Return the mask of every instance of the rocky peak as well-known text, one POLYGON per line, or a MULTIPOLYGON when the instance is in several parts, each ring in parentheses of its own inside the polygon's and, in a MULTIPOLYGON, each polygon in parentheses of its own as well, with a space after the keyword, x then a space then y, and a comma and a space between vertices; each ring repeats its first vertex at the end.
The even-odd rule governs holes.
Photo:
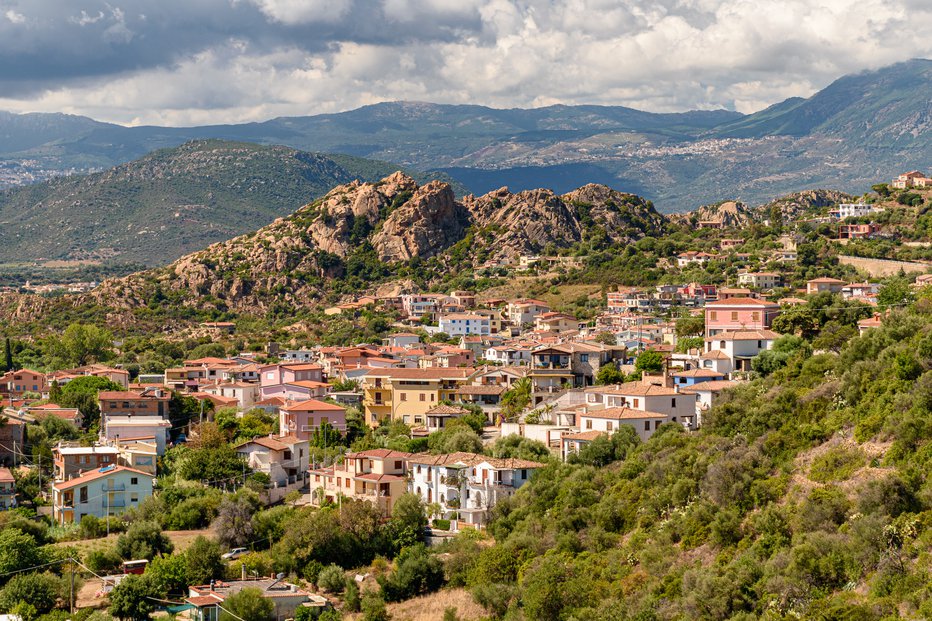
POLYGON ((392 212, 383 224, 381 229, 371 240, 381 260, 385 262, 405 261, 417 256, 426 258, 434 255, 463 238, 469 223, 469 214, 462 204, 455 201, 453 192, 449 184, 433 181, 415 189, 410 199, 392 212))

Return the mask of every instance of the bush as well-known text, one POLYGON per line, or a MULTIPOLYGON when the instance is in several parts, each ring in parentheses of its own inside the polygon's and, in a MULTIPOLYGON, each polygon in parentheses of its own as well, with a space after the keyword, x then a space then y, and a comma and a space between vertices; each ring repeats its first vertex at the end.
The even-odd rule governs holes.
POLYGON ((376 591, 370 591, 363 594, 361 605, 361 610, 363 614, 363 621, 388 621, 390 617, 387 612, 384 599, 376 591))
POLYGON ((92 571, 99 572, 107 572, 116 569, 121 565, 122 559, 120 555, 114 547, 92 550, 85 558, 85 563, 92 571))
POLYGON ((331 593, 339 593, 343 591, 345 587, 346 579, 343 569, 337 565, 331 564, 320 571, 317 577, 316 585, 320 588, 331 593))
POLYGON ((434 527, 440 530, 449 530, 451 525, 451 521, 446 519, 434 519, 432 523, 434 527))
POLYGON ((810 470, 809 478, 815 481, 823 483, 845 480, 866 463, 866 457, 860 449, 852 447, 838 446, 832 448, 813 460, 810 470))
POLYGON ((418 595, 429 593, 437 590, 442 586, 444 579, 443 566, 437 557, 429 553, 423 544, 405 548, 398 557, 395 571, 387 577, 378 578, 385 601, 402 601, 418 595))
POLYGON ((354 579, 350 578, 345 582, 344 607, 348 612, 359 612, 361 608, 361 604, 359 588, 358 584, 354 579))
POLYGON ((147 559, 152 560, 157 554, 170 554, 173 550, 173 544, 163 533, 161 528, 156 522, 138 522, 131 525, 125 533, 121 534, 117 541, 116 548, 117 553, 125 560, 147 559))

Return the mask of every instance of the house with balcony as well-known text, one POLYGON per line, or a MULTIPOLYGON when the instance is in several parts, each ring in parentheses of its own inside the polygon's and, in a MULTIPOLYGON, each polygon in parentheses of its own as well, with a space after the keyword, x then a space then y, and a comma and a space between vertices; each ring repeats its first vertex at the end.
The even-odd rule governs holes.
POLYGON ((453 400, 457 389, 464 384, 476 372, 472 367, 451 368, 404 369, 400 368, 374 369, 368 371, 362 378, 364 395, 363 403, 366 422, 374 427, 381 420, 399 420, 409 425, 416 426, 426 425, 426 412, 444 400, 453 400))
POLYGON ((107 415, 102 417, 102 421, 99 439, 101 443, 110 444, 140 440, 151 441, 155 443, 158 456, 163 455, 170 440, 171 421, 158 416, 149 416, 137 415, 133 416, 119 415, 107 415))
POLYGON ((536 317, 535 322, 535 330, 542 332, 556 332, 556 333, 579 330, 580 326, 579 320, 575 317, 566 313, 554 312, 547 312, 536 317))
POLYGON ((284 496, 287 492, 304 486, 307 480, 310 457, 309 441, 293 435, 271 436, 257 437, 239 444, 235 448, 236 453, 246 461, 248 467, 255 471, 264 473, 269 476, 272 487, 269 491, 269 503, 276 502, 284 496))
POLYGON ((309 482, 312 504, 318 506, 325 502, 337 503, 341 496, 371 502, 376 505, 385 516, 390 515, 395 502, 407 491, 407 460, 412 454, 386 449, 373 449, 346 454, 342 463, 337 463, 330 467, 311 469, 309 482))
POLYGON ((16 499, 15 480, 10 469, 4 467, 0 467, 0 510, 4 511, 13 508, 17 505, 16 499))
POLYGON ((168 414, 171 395, 160 388, 156 388, 139 391, 100 391, 97 396, 102 418, 113 416, 130 417, 137 416, 167 418, 168 414))
POLYGON ((766 291, 782 286, 783 279, 781 274, 770 272, 746 272, 738 275, 738 283, 743 286, 766 291))
POLYGON ((890 184, 893 188, 900 189, 906 189, 916 187, 929 187, 932 183, 932 179, 928 178, 920 171, 910 171, 899 175, 890 184))
POLYGON ((225 382, 203 387, 203 392, 228 399, 234 400, 238 409, 245 411, 252 409, 256 402, 260 400, 261 387, 256 383, 234 381, 232 382, 225 382))
POLYGON ((471 335, 485 336, 491 334, 491 326, 489 318, 480 314, 468 313, 451 313, 441 315, 439 322, 439 332, 455 337, 471 335))
POLYGON ((61 525, 80 522, 85 515, 93 515, 99 519, 120 515, 128 509, 135 507, 146 498, 152 495, 153 479, 151 475, 144 472, 117 465, 111 465, 84 473, 71 479, 52 483, 52 501, 53 519, 56 524, 61 525))
POLYGON ((457 528, 470 527, 483 527, 488 521, 491 508, 504 498, 510 497, 518 489, 530 480, 536 470, 546 465, 541 463, 526 460, 493 458, 478 454, 461 452, 441 455, 416 454, 407 459, 409 477, 408 490, 418 495, 425 504, 439 503, 444 517, 454 520, 457 528))
MULTIPOLYGON (((561 384, 567 382, 573 387, 591 386, 600 367, 606 364, 614 364, 625 357, 626 348, 586 342, 571 342, 550 346, 543 346, 532 351, 530 375, 535 382, 540 378, 542 387, 554 384, 549 378, 559 378, 561 384)), ((545 391, 552 392, 548 387, 545 391)))
POLYGON ((776 317, 780 314, 781 308, 778 304, 754 298, 742 297, 735 297, 707 303, 704 309, 705 317, 705 336, 709 337, 724 332, 739 330, 768 330, 776 317))
POLYGON ((869 299, 876 298, 879 293, 880 287, 880 283, 861 282, 859 283, 851 283, 847 284, 842 288, 841 292, 843 299, 847 300, 854 299, 869 299))
POLYGON ((550 312, 550 307, 543 301, 532 299, 520 299, 508 303, 506 310, 506 315, 509 322, 512 326, 520 327, 526 324, 533 325, 536 317, 542 314, 550 312))
POLYGON ((336 404, 313 399, 289 403, 279 409, 279 430, 282 435, 293 435, 304 441, 310 440, 319 427, 326 423, 342 433, 346 428, 346 409, 336 404))
POLYGON ((274 397, 281 397, 287 400, 303 400, 323 397, 327 393, 329 386, 324 380, 322 365, 311 363, 286 363, 282 364, 263 365, 259 368, 260 384, 260 392, 257 400, 261 401, 274 397))

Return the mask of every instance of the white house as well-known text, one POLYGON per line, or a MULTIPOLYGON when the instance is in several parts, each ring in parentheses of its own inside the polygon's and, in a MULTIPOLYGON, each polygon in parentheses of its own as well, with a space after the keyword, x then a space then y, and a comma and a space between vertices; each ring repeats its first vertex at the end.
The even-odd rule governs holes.
POLYGON ((550 307, 544 302, 532 299, 521 299, 509 303, 506 308, 507 317, 512 326, 521 326, 525 324, 533 324, 537 316, 550 311, 550 307))
MULTIPOLYGON (((675 388, 639 382, 631 382, 614 385, 595 387, 586 389, 586 404, 590 412, 600 407, 608 409, 615 408, 625 408, 662 415, 671 421, 682 424, 688 428, 695 427, 695 395, 681 393, 675 388)), ((580 431, 589 430, 580 425, 580 431)))
POLYGON ((485 352, 484 357, 486 360, 508 366, 514 365, 519 366, 530 364, 532 351, 530 347, 500 345, 488 348, 485 352))
POLYGON ((884 210, 868 204, 860 203, 841 203, 837 208, 830 210, 830 215, 840 220, 843 220, 850 217, 860 217, 867 216, 884 210))
POLYGON ((164 455, 169 439, 169 433, 171 426, 171 422, 158 416, 132 416, 104 415, 103 420, 103 425, 100 432, 100 440, 104 443, 125 442, 129 440, 136 440, 146 438, 154 439, 159 456, 164 455))
POLYGON ((99 518, 120 515, 128 509, 135 507, 146 498, 152 495, 153 483, 152 475, 141 471, 121 466, 112 465, 88 472, 71 479, 52 483, 53 501, 53 518, 57 524, 79 523, 85 515, 92 515, 99 518))
POLYGON ((491 323, 489 317, 470 313, 452 313, 442 315, 439 321, 439 331, 450 336, 458 337, 462 336, 473 335, 485 336, 491 334, 491 323))
POLYGON ((660 413, 634 409, 626 407, 615 407, 583 412, 579 412, 579 422, 580 430, 584 432, 594 431, 607 433, 611 434, 618 430, 621 425, 627 425, 633 428, 642 441, 646 441, 658 429, 660 425, 671 420, 668 416, 660 413))
POLYGON ((544 467, 542 463, 516 459, 498 459, 472 453, 459 452, 439 455, 419 454, 411 456, 408 460, 409 483, 408 490, 420 496, 425 504, 439 503, 444 516, 459 515, 460 525, 481 526, 487 522, 489 510, 501 499, 511 495, 531 478, 534 470, 544 467))
POLYGON ((711 408, 722 391, 732 387, 737 386, 740 382, 725 380, 715 380, 702 382, 681 388, 681 393, 686 394, 695 394, 697 398, 696 405, 697 425, 701 425, 703 414, 711 408))
POLYGON ((245 459, 249 467, 256 471, 269 475, 274 490, 280 492, 271 496, 270 501, 274 502, 287 491, 302 486, 306 483, 310 460, 309 441, 292 435, 277 437, 258 437, 235 446, 236 453, 245 459))
POLYGON ((763 351, 771 349, 775 340, 782 335, 771 330, 748 330, 740 331, 726 332, 705 338, 705 354, 720 352, 725 355, 730 364, 723 365, 713 370, 729 373, 736 371, 750 371, 750 360, 763 351))

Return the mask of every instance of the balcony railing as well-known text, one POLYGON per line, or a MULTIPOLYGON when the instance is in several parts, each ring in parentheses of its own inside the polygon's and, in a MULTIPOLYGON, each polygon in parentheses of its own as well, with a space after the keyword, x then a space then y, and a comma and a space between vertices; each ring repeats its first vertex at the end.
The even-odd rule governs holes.
POLYGON ((124 492, 126 489, 126 485, 123 483, 118 483, 111 486, 101 486, 101 492, 108 492, 112 493, 117 492, 124 492))

